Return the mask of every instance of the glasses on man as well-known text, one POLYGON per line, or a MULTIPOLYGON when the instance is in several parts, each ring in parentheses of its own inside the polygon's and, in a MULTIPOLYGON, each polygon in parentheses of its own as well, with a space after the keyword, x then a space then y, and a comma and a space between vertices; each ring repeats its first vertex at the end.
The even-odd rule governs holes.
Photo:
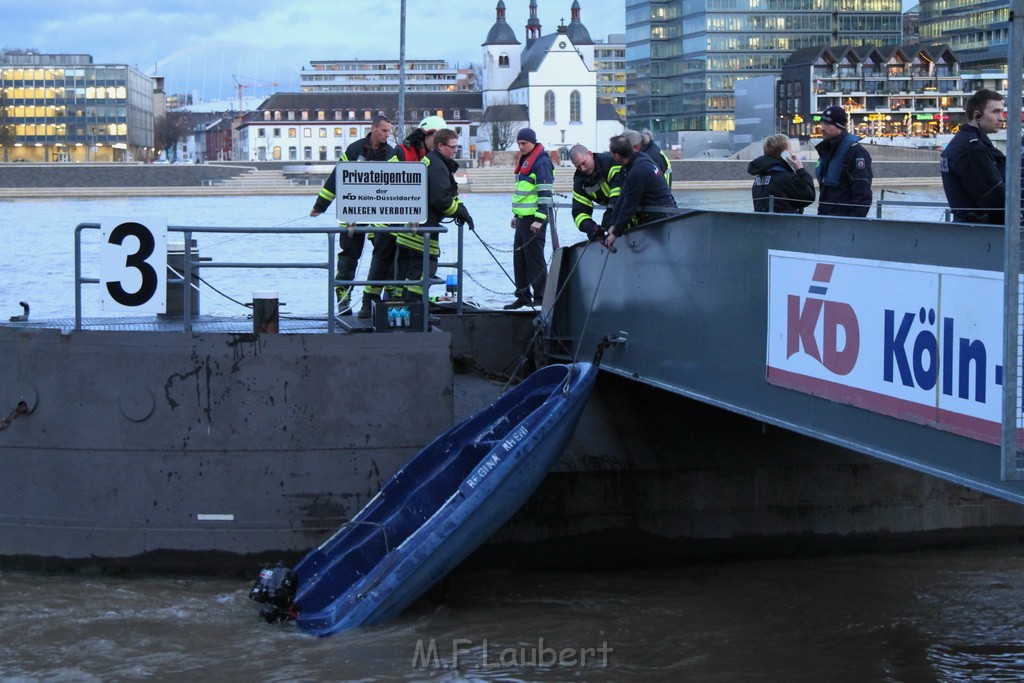
POLYGON ((457 150, 458 146, 458 145, 446 143, 440 143, 440 146, 448 147, 448 148, 453 150, 457 150))

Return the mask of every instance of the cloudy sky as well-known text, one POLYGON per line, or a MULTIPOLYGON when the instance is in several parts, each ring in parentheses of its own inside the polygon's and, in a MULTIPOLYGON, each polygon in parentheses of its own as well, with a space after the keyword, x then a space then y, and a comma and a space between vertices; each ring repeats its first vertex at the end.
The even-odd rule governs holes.
MULTIPOLYGON (((280 0, 87 0, 48 0, 41 5, 23 0, 2 3, 2 48, 33 48, 46 53, 90 53, 97 63, 128 63, 149 74, 158 63, 164 76, 177 77, 187 67, 194 87, 202 81, 199 71, 205 70, 207 78, 219 79, 222 73, 242 75, 252 81, 282 80, 280 74, 271 72, 271 62, 297 69, 312 60, 337 59, 398 59, 400 4, 398 0, 305 0, 293 3, 280 0)), ((495 19, 496 0, 446 1, 407 0, 407 59, 441 59, 462 64, 481 61, 481 44, 495 19)), ((582 20, 596 40, 624 31, 624 0, 581 0, 582 20)), ((537 0, 544 34, 553 31, 563 17, 568 24, 572 0, 537 0)), ((506 0, 508 22, 522 41, 530 0, 506 0)))
MULTIPOLYGON (((90 53, 97 63, 128 63, 149 74, 158 66, 171 92, 227 90, 214 95, 231 97, 235 75, 244 83, 279 82, 283 89, 298 82, 296 71, 311 60, 340 59, 397 59, 400 6, 399 0, 304 0, 295 3, 278 0, 87 0, 47 0, 41 5, 25 0, 5 0, 2 12, 2 48, 33 48, 46 53, 90 53)), ((482 42, 495 17, 496 0, 451 0, 435 3, 424 0, 407 0, 407 59, 444 59, 453 63, 481 62, 482 42)), ((624 0, 581 0, 582 20, 596 40, 624 31, 624 0)), ((569 22, 572 0, 537 0, 544 34, 554 31, 562 19, 569 22)), ((505 0, 508 22, 522 41, 530 0, 505 0)), ((915 2, 902 0, 906 8, 915 2)))

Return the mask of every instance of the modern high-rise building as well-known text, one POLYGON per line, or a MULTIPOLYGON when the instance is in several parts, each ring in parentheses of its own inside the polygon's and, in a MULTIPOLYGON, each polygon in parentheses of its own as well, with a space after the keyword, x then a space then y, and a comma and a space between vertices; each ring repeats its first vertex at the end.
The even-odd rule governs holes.
POLYGON ((13 131, 13 143, 4 146, 0 159, 35 161, 141 161, 151 159, 154 151, 154 121, 162 108, 162 80, 148 77, 132 67, 121 64, 94 64, 91 55, 6 52, 0 54, 0 124, 13 131))
POLYGON ((626 104, 626 89, 625 38, 624 34, 610 34, 606 42, 599 40, 595 41, 594 50, 594 68, 597 73, 597 91, 598 101, 612 105, 621 118, 625 121, 627 115, 626 104))
POLYGON ((919 0, 919 30, 921 43, 946 43, 956 52, 964 69, 1007 69, 1010 25, 1009 24, 1009 0, 919 0))
POLYGON ((805 47, 837 45, 882 45, 900 42, 902 25, 901 0, 626 0, 626 56, 630 77, 627 87, 628 124, 635 129, 648 128, 656 133, 683 130, 725 131, 734 129, 734 87, 736 80, 779 73, 790 54, 805 47))

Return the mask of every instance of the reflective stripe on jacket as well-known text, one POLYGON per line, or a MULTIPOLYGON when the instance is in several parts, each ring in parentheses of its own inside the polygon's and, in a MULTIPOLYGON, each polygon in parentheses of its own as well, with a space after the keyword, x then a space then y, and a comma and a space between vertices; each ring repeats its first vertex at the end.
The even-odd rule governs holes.
POLYGON ((512 201, 513 214, 519 217, 533 216, 542 223, 547 221, 550 208, 553 202, 554 176, 553 164, 546 152, 541 152, 534 162, 529 174, 517 174, 512 201))

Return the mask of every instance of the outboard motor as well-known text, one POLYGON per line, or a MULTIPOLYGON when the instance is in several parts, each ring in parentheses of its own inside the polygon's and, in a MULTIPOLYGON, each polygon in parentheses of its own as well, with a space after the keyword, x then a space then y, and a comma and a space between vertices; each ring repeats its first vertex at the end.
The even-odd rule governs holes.
POLYGON ((297 618, 297 614, 292 607, 297 585, 297 580, 293 571, 279 562, 275 565, 264 565, 249 593, 249 598, 265 606, 260 609, 260 616, 270 623, 275 623, 297 618))

